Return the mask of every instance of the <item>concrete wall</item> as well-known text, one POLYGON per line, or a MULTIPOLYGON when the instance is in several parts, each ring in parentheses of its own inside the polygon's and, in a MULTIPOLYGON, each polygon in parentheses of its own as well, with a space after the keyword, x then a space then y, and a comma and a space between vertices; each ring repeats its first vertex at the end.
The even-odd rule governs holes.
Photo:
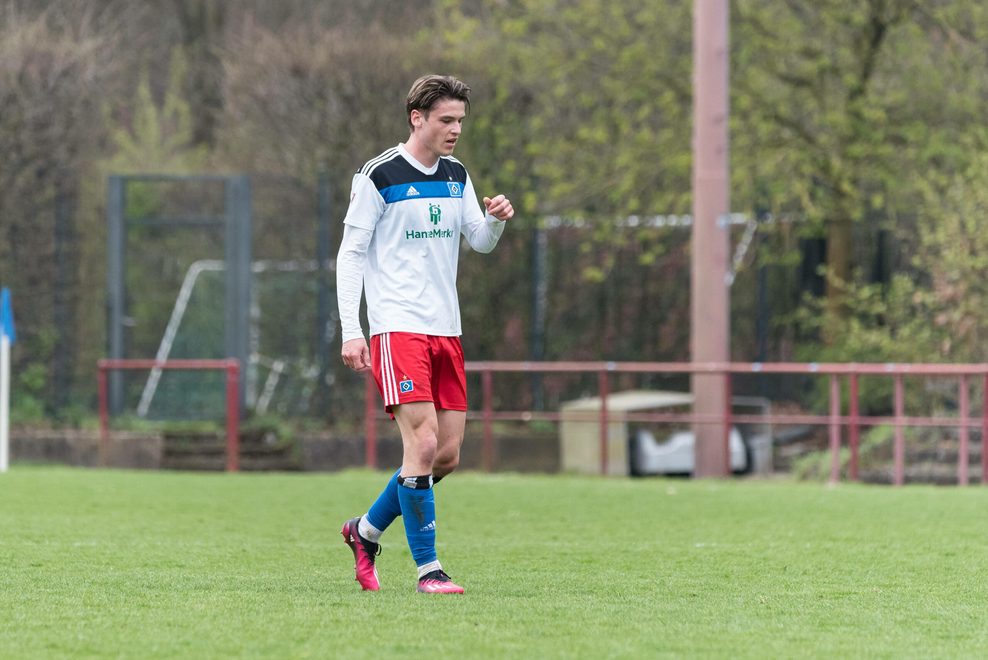
MULTIPOLYGON (((48 463, 65 464, 88 467, 99 466, 99 433, 95 431, 67 430, 12 430, 10 434, 10 463, 48 463)), ((137 469, 155 469, 160 468, 163 442, 159 435, 115 432, 108 445, 107 462, 110 467, 137 469)))
MULTIPOLYGON (((99 464, 99 431, 63 430, 12 430, 10 437, 10 463, 62 464, 96 468, 99 464)), ((556 472, 559 468, 558 438, 554 434, 530 436, 495 437, 495 470, 523 472, 556 472)), ((301 469, 305 471, 332 471, 365 465, 365 441, 361 435, 333 436, 322 434, 301 436, 297 442, 301 469)), ((107 462, 110 467, 134 469, 162 469, 165 452, 165 441, 160 434, 133 433, 113 431, 107 454, 107 462)), ((396 436, 378 437, 378 467, 383 470, 397 469, 401 462, 402 450, 400 438, 396 436)), ((461 454, 461 469, 482 470, 482 439, 479 433, 468 432, 461 454)), ((224 463, 213 460, 209 465, 218 466, 224 463)))

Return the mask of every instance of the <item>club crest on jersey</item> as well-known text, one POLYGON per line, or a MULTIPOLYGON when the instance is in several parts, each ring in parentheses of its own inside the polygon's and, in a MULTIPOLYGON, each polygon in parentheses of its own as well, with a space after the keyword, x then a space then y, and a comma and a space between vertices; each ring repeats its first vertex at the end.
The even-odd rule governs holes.
POLYGON ((441 214, 442 210, 440 204, 429 204, 430 220, 432 224, 436 225, 440 222, 441 218, 441 214))
POLYGON ((447 182, 448 190, 449 188, 450 197, 454 198, 458 198, 462 197, 462 188, 460 182, 447 182))
POLYGON ((414 385, 412 379, 407 379, 399 382, 400 393, 408 393, 414 391, 414 385))

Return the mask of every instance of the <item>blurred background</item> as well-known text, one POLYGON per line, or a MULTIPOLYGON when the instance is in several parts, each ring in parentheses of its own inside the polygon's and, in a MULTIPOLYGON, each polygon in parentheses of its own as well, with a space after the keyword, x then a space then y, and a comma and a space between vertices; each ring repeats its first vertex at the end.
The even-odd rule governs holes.
MULTIPOLYGON (((126 358, 157 355, 184 284, 195 273, 169 357, 223 357, 223 276, 210 262, 223 258, 223 230, 209 223, 230 199, 211 176, 248 176, 252 217, 251 402, 268 412, 328 425, 362 411, 363 381, 339 369, 333 266, 353 174, 366 160, 407 137, 403 101, 411 81, 428 71, 456 75, 473 88, 472 107, 456 156, 468 166, 479 194, 507 193, 517 214, 494 254, 461 259, 459 286, 468 360, 689 360, 689 215, 691 208, 692 3, 579 0, 283 0, 5 1, 0 9, 0 284, 12 290, 18 337, 13 349, 12 420, 19 425, 78 425, 95 414, 95 364, 108 350, 108 183, 111 176, 170 175, 162 180, 129 179, 125 202, 126 358)), ((980 0, 907 0, 819 1, 737 0, 731 3, 731 204, 732 212, 731 357, 737 361, 984 362, 988 348, 988 123, 988 10, 980 0)), ((534 388, 506 385, 498 397, 517 406, 550 407, 593 387, 547 377, 534 388)), ((188 384, 162 377, 150 415, 188 417, 202 400, 188 384)), ((800 389, 779 382, 750 388, 767 397, 800 389)), ((127 385, 132 408, 147 388, 147 373, 127 385)), ((688 384, 638 381, 636 387, 688 388, 688 384)), ((891 405, 877 394, 872 409, 891 405)))

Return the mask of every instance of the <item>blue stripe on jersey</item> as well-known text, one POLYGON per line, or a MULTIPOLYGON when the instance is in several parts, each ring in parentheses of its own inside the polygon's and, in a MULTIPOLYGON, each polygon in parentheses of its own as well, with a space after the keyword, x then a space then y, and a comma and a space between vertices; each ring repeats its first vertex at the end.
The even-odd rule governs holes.
POLYGON ((453 181, 422 181, 389 186, 379 191, 386 203, 391 203, 413 199, 428 198, 462 198, 464 183, 453 181))

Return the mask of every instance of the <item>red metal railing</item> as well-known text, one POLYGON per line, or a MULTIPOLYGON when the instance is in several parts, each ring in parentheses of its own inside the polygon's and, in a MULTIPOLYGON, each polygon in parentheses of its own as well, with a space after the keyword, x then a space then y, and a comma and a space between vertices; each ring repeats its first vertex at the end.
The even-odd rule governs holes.
MULTIPOLYGON (((959 431, 958 485, 969 484, 970 427, 980 428, 983 445, 981 456, 981 483, 988 485, 988 454, 984 443, 988 436, 988 415, 972 417, 970 407, 971 377, 981 377, 983 393, 983 411, 988 411, 988 364, 759 363, 611 362, 466 362, 466 371, 481 374, 482 409, 479 415, 471 413, 469 419, 480 419, 483 424, 483 469, 493 470, 493 422, 498 421, 560 421, 563 413, 538 411, 494 411, 493 406, 493 373, 597 373, 601 408, 599 413, 601 474, 607 474, 608 406, 611 374, 722 374, 727 404, 720 415, 685 413, 626 413, 623 418, 631 422, 674 422, 724 425, 725 437, 732 423, 802 424, 828 426, 831 457, 831 482, 840 480, 842 429, 847 426, 850 455, 848 472, 851 480, 859 479, 860 428, 885 424, 893 427, 893 484, 903 485, 905 473, 905 429, 909 427, 957 427, 959 431), (731 411, 731 376, 738 374, 803 374, 829 376, 829 411, 828 415, 796 414, 744 415, 731 411), (957 378, 959 382, 958 413, 957 417, 906 416, 904 408, 904 379, 908 376, 929 376, 957 378), (864 416, 860 414, 859 376, 883 376, 893 378, 893 416, 864 416), (849 389, 848 415, 841 415, 841 377, 847 377, 849 389)), ((367 466, 376 467, 376 420, 380 405, 372 375, 368 375, 365 413, 367 466)))
POLYGON ((110 439, 107 373, 112 370, 144 370, 157 369, 180 370, 225 370, 226 411, 226 470, 232 472, 239 471, 239 381, 240 365, 236 359, 179 359, 160 361, 149 359, 100 359, 98 363, 98 386, 100 429, 99 462, 103 467, 107 464, 109 440, 110 439))

